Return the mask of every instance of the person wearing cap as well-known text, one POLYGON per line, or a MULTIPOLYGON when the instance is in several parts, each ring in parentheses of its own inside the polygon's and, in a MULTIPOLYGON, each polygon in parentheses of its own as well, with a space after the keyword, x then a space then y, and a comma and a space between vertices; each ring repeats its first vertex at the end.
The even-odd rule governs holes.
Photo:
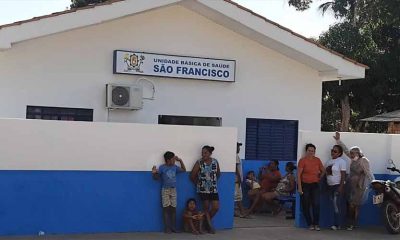
POLYGON ((348 225, 347 230, 352 230, 357 223, 358 218, 360 211, 360 206, 367 200, 368 196, 368 187, 374 177, 370 169, 369 161, 364 155, 361 150, 358 146, 354 146, 349 149, 346 146, 340 139, 340 133, 336 131, 334 138, 338 145, 342 146, 344 152, 351 160, 350 169, 350 173, 347 179, 347 187, 348 185, 347 194, 348 210, 347 217, 348 225))

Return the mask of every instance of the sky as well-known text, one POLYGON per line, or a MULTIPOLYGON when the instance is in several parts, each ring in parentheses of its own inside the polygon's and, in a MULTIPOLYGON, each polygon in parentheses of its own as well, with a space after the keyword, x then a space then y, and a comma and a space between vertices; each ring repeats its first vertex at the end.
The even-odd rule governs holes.
MULTIPOLYGON (((286 0, 234 0, 234 1, 271 20, 290 29, 295 32, 307 37, 313 37, 317 38, 324 31, 328 30, 329 26, 333 24, 337 21, 333 16, 334 15, 328 13, 323 16, 317 7, 327 0, 315 0, 312 6, 309 10, 302 12, 297 12, 293 7, 289 7, 286 0)), ((0 25, 1 25, 27 19, 51 13, 68 9, 71 0, 0 0, 0 25)), ((208 0, 212 2, 217 0, 208 0)))

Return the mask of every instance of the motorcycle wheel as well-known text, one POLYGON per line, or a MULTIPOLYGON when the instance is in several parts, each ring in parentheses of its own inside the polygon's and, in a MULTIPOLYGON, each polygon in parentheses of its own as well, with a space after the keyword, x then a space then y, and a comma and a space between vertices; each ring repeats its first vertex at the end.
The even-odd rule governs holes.
POLYGON ((396 204, 394 202, 390 201, 385 201, 383 204, 382 209, 383 221, 386 228, 388 232, 392 234, 396 234, 400 233, 400 210, 396 204))

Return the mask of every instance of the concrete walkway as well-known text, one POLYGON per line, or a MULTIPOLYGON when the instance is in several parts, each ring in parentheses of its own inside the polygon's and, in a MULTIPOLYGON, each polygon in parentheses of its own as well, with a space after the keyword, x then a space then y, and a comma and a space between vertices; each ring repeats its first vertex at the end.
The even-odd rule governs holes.
POLYGON ((301 239, 312 240, 335 240, 375 239, 399 239, 400 235, 391 235, 387 233, 383 227, 365 228, 357 229, 353 231, 339 230, 341 231, 333 231, 329 229, 323 229, 319 232, 295 228, 292 220, 285 220, 283 216, 274 217, 265 215, 260 215, 250 219, 243 219, 235 218, 235 228, 231 230, 218 231, 215 235, 208 234, 197 236, 185 233, 174 234, 152 233, 123 233, 101 234, 71 235, 61 235, 51 236, 51 235, 27 237, 1 237, 0 240, 30 240, 34 239, 59 240, 132 240, 139 239, 175 240, 199 239, 216 240, 243 240, 247 239, 256 240, 263 240, 267 239, 276 240, 297 240, 301 239))

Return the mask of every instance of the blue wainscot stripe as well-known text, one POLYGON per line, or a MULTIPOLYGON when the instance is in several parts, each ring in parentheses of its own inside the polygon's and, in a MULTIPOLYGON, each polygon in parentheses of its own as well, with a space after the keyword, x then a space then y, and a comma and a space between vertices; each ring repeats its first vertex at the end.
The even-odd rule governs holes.
MULTIPOLYGON (((380 226, 383 224, 382 221, 381 209, 378 207, 372 204, 372 195, 374 194, 373 190, 370 190, 368 200, 362 205, 358 223, 359 226, 380 226)), ((333 208, 327 193, 323 191, 321 193, 321 201, 320 224, 323 227, 330 227, 333 223, 333 208)), ((296 211, 296 226, 302 227, 306 227, 306 223, 304 218, 300 210, 300 204, 298 200, 296 207, 297 207, 298 211, 296 211)), ((375 174, 375 179, 390 180, 394 180, 396 176, 384 174, 375 174)), ((346 226, 346 219, 342 219, 342 224, 346 226)))
MULTIPOLYGON (((0 171, 0 190, 2 194, 0 201, 0 235, 32 235, 42 231, 48 234, 88 233, 117 232, 155 231, 163 231, 160 190, 161 186, 159 182, 153 180, 150 172, 90 171, 0 171)), ((213 221, 217 229, 233 228, 233 217, 234 173, 222 173, 219 183, 220 199, 220 209, 213 221)), ((182 226, 181 218, 186 200, 196 196, 194 185, 190 182, 188 172, 178 175, 178 205, 177 214, 178 226, 182 226)))
MULTIPOLYGON (((368 200, 362 205, 358 223, 359 222, 359 226, 379 226, 383 224, 382 222, 381 209, 376 206, 372 205, 372 198, 373 192, 371 189, 368 200)), ((320 219, 320 223, 321 227, 330 227, 333 223, 333 210, 331 202, 328 196, 327 192, 322 189, 321 192, 321 200, 320 219)), ((270 161, 262 160, 244 160, 242 166, 243 164, 243 174, 245 175, 248 171, 253 170, 257 175, 260 167, 265 165, 270 161)), ((306 223, 301 211, 299 196, 297 194, 296 199, 296 217, 295 221, 297 227, 306 227, 306 223)), ((399 176, 394 175, 382 174, 375 174, 375 179, 389 180, 393 180, 399 176)), ((279 166, 281 174, 284 175, 285 173, 285 167, 286 161, 280 161, 279 166)), ((248 207, 249 202, 245 191, 244 194, 244 204, 248 207)), ((346 222, 346 218, 341 221, 345 224, 346 222)))

